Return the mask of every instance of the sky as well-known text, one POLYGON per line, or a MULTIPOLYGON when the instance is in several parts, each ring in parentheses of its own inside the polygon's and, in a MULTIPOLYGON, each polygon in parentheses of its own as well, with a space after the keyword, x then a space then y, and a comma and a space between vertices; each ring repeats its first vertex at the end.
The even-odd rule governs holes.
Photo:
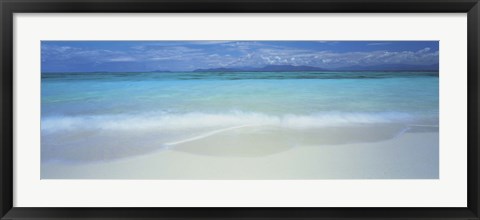
POLYGON ((439 62, 439 41, 41 41, 41 56, 42 72, 134 72, 157 71, 191 71, 197 69, 220 68, 259 67, 270 65, 287 65, 320 67, 327 69, 336 69, 352 66, 368 66, 397 64, 414 65, 433 65, 439 62))

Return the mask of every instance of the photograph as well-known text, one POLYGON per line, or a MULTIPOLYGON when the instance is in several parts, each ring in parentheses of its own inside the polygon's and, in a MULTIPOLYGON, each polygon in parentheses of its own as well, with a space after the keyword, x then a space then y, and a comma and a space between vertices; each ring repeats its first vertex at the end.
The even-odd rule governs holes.
POLYGON ((212 40, 129 41, 103 40, 76 41, 48 40, 41 41, 41 118, 40 179, 214 180, 282 180, 377 179, 439 179, 439 41, 411 41, 257 40, 212 40))

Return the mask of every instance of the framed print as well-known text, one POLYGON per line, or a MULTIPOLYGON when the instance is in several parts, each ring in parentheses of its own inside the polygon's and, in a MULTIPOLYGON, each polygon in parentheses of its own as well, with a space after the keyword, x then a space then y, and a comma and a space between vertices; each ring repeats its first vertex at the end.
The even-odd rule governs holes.
POLYGON ((479 53, 478 46, 479 6, 477 0, 459 1, 320 1, 162 1, 16 1, 2 0, 2 52, 1 219, 106 218, 198 219, 202 218, 293 219, 397 218, 408 219, 478 219, 478 95, 479 53))

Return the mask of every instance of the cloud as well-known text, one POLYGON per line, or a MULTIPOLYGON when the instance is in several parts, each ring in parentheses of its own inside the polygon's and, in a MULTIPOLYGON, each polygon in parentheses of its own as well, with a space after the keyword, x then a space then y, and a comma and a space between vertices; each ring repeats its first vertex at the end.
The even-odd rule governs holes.
POLYGON ((429 48, 425 48, 416 52, 408 51, 399 51, 393 52, 381 50, 365 52, 346 52, 318 51, 310 50, 288 49, 269 49, 261 49, 254 56, 244 57, 242 59, 242 64, 249 64, 253 63, 257 64, 276 65, 288 64, 293 65, 307 65, 330 68, 353 65, 367 65, 396 64, 405 64, 420 65, 433 64, 438 62, 438 51, 432 53, 429 48), (258 59, 263 62, 255 61, 251 59, 258 59))
POLYGON ((101 62, 112 62, 125 61, 126 59, 133 60, 134 58, 128 56, 125 52, 119 51, 115 51, 103 49, 87 49, 75 47, 62 46, 48 45, 42 45, 42 61, 61 61, 68 62, 66 61, 86 62, 90 61, 101 62))
MULTIPOLYGON (((260 41, 240 41, 236 42, 226 41, 190 41, 186 42, 173 42, 148 43, 126 48, 95 49, 70 46, 60 46, 52 44, 42 44, 42 65, 51 66, 68 66, 68 64, 81 64, 85 66, 101 66, 107 63, 131 63, 130 68, 139 68, 139 71, 149 69, 190 70, 201 68, 230 67, 258 67, 268 65, 304 65, 328 68, 336 68, 345 66, 360 65, 404 64, 419 65, 426 65, 438 63, 438 50, 434 51, 429 47, 422 48, 415 51, 394 51, 382 50, 341 52, 337 51, 313 49, 308 47, 293 47, 294 44, 270 44, 260 41)), ((378 45, 380 43, 369 43, 378 45)))
POLYGON ((112 58, 108 59, 108 61, 113 62, 125 62, 136 61, 136 59, 132 57, 114 57, 116 58, 112 58))
POLYGON ((427 48, 429 47, 422 49, 417 52, 420 53, 425 53, 430 51, 431 49, 432 48, 427 48))
POLYGON ((203 45, 207 45, 222 44, 229 43, 233 41, 212 41, 207 40, 203 41, 192 41, 184 42, 188 44, 203 45))

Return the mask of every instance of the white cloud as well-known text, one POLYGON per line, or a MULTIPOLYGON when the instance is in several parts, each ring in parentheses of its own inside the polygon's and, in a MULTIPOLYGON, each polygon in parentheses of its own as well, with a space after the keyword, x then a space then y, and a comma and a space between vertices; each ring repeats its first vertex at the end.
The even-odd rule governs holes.
POLYGON ((124 62, 135 61, 136 59, 132 57, 115 57, 117 58, 112 58, 108 59, 108 61, 113 62, 124 62))
POLYGON ((205 45, 222 44, 231 42, 233 41, 211 41, 205 40, 207 41, 189 41, 184 43, 199 45, 205 45))
POLYGON ((431 50, 428 46, 427 48, 422 49, 417 52, 418 53, 425 53, 430 51, 431 50))
POLYGON ((126 50, 77 48, 69 46, 62 46, 42 45, 42 62, 47 62, 53 60, 60 63, 69 61, 74 62, 80 62, 97 64, 111 62, 137 62, 152 65, 169 65, 179 69, 191 66, 195 68, 218 67, 258 67, 266 65, 305 65, 329 68, 335 68, 344 66, 359 65, 404 64, 437 64, 439 53, 428 47, 415 51, 393 51, 379 50, 364 52, 337 52, 325 50, 302 49, 275 45, 268 45, 262 42, 248 41, 244 42, 204 41, 189 41, 182 44, 165 45, 168 43, 136 46, 126 50), (201 44, 214 46, 205 48, 201 44))

